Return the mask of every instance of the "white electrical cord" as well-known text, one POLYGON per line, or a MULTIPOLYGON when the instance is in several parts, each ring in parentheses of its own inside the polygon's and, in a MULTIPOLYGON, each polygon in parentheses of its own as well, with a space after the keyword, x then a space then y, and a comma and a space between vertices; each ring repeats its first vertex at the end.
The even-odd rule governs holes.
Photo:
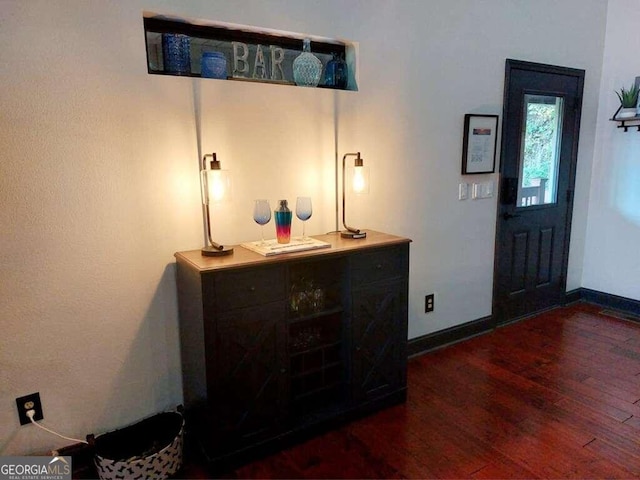
POLYGON ((89 444, 86 441, 65 436, 55 432, 41 425, 34 420, 35 410, 31 409, 26 412, 27 417, 30 419, 31 423, 44 430, 52 434, 67 440, 72 441, 79 443, 89 444))

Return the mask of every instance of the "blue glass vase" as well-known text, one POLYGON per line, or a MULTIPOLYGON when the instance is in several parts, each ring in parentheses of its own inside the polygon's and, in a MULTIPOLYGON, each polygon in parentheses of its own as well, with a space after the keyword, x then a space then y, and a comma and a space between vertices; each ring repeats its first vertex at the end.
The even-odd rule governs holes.
POLYGON ((293 62, 293 75, 296 85, 301 86, 316 87, 319 83, 322 71, 322 62, 314 55, 310 52, 310 39, 306 38, 303 42, 303 51, 293 62))
POLYGON ((165 73, 184 75, 188 75, 191 73, 190 50, 190 37, 182 34, 168 34, 162 34, 163 61, 165 73))
POLYGON ((225 55, 220 52, 203 52, 201 60, 201 76, 205 78, 226 79, 227 77, 227 63, 225 55))

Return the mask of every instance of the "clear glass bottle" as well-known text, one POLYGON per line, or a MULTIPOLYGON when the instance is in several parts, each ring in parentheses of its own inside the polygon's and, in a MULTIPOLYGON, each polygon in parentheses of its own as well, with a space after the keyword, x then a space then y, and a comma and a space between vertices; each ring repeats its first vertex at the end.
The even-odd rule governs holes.
POLYGON ((279 200, 279 207, 274 211, 275 217, 277 240, 278 243, 282 244, 286 244, 290 242, 291 229, 292 215, 292 211, 288 208, 288 204, 287 200, 279 200))
POLYGON ((311 53, 310 44, 310 39, 307 38, 303 40, 303 51, 293 62, 293 75, 296 85, 303 86, 316 87, 319 83, 322 71, 322 63, 316 56, 311 53))

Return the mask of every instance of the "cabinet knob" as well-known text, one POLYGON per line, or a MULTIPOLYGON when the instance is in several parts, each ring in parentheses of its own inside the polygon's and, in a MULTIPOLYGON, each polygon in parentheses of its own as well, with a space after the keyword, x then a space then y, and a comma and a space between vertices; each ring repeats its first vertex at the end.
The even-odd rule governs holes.
POLYGON ((359 352, 360 350, 361 352, 361 345, 360 347, 359 345, 355 347, 355 350, 359 352))
POLYGON ((383 269, 382 268, 382 263, 381 265, 380 263, 376 265, 376 268, 379 270, 383 269))
POLYGON ((280 371, 281 374, 285 374, 287 371, 287 369, 285 368, 281 368, 280 371))
POLYGON ((250 286, 249 289, 250 292, 255 292, 256 288, 255 286, 250 286))

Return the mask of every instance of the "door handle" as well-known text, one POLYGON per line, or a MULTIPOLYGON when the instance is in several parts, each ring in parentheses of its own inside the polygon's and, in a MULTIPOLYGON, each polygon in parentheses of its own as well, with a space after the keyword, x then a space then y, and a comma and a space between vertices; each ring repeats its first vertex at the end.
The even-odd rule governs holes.
POLYGON ((519 217, 522 215, 518 214, 512 214, 508 212, 504 212, 502 215, 502 217, 504 220, 508 220, 512 218, 519 217))

